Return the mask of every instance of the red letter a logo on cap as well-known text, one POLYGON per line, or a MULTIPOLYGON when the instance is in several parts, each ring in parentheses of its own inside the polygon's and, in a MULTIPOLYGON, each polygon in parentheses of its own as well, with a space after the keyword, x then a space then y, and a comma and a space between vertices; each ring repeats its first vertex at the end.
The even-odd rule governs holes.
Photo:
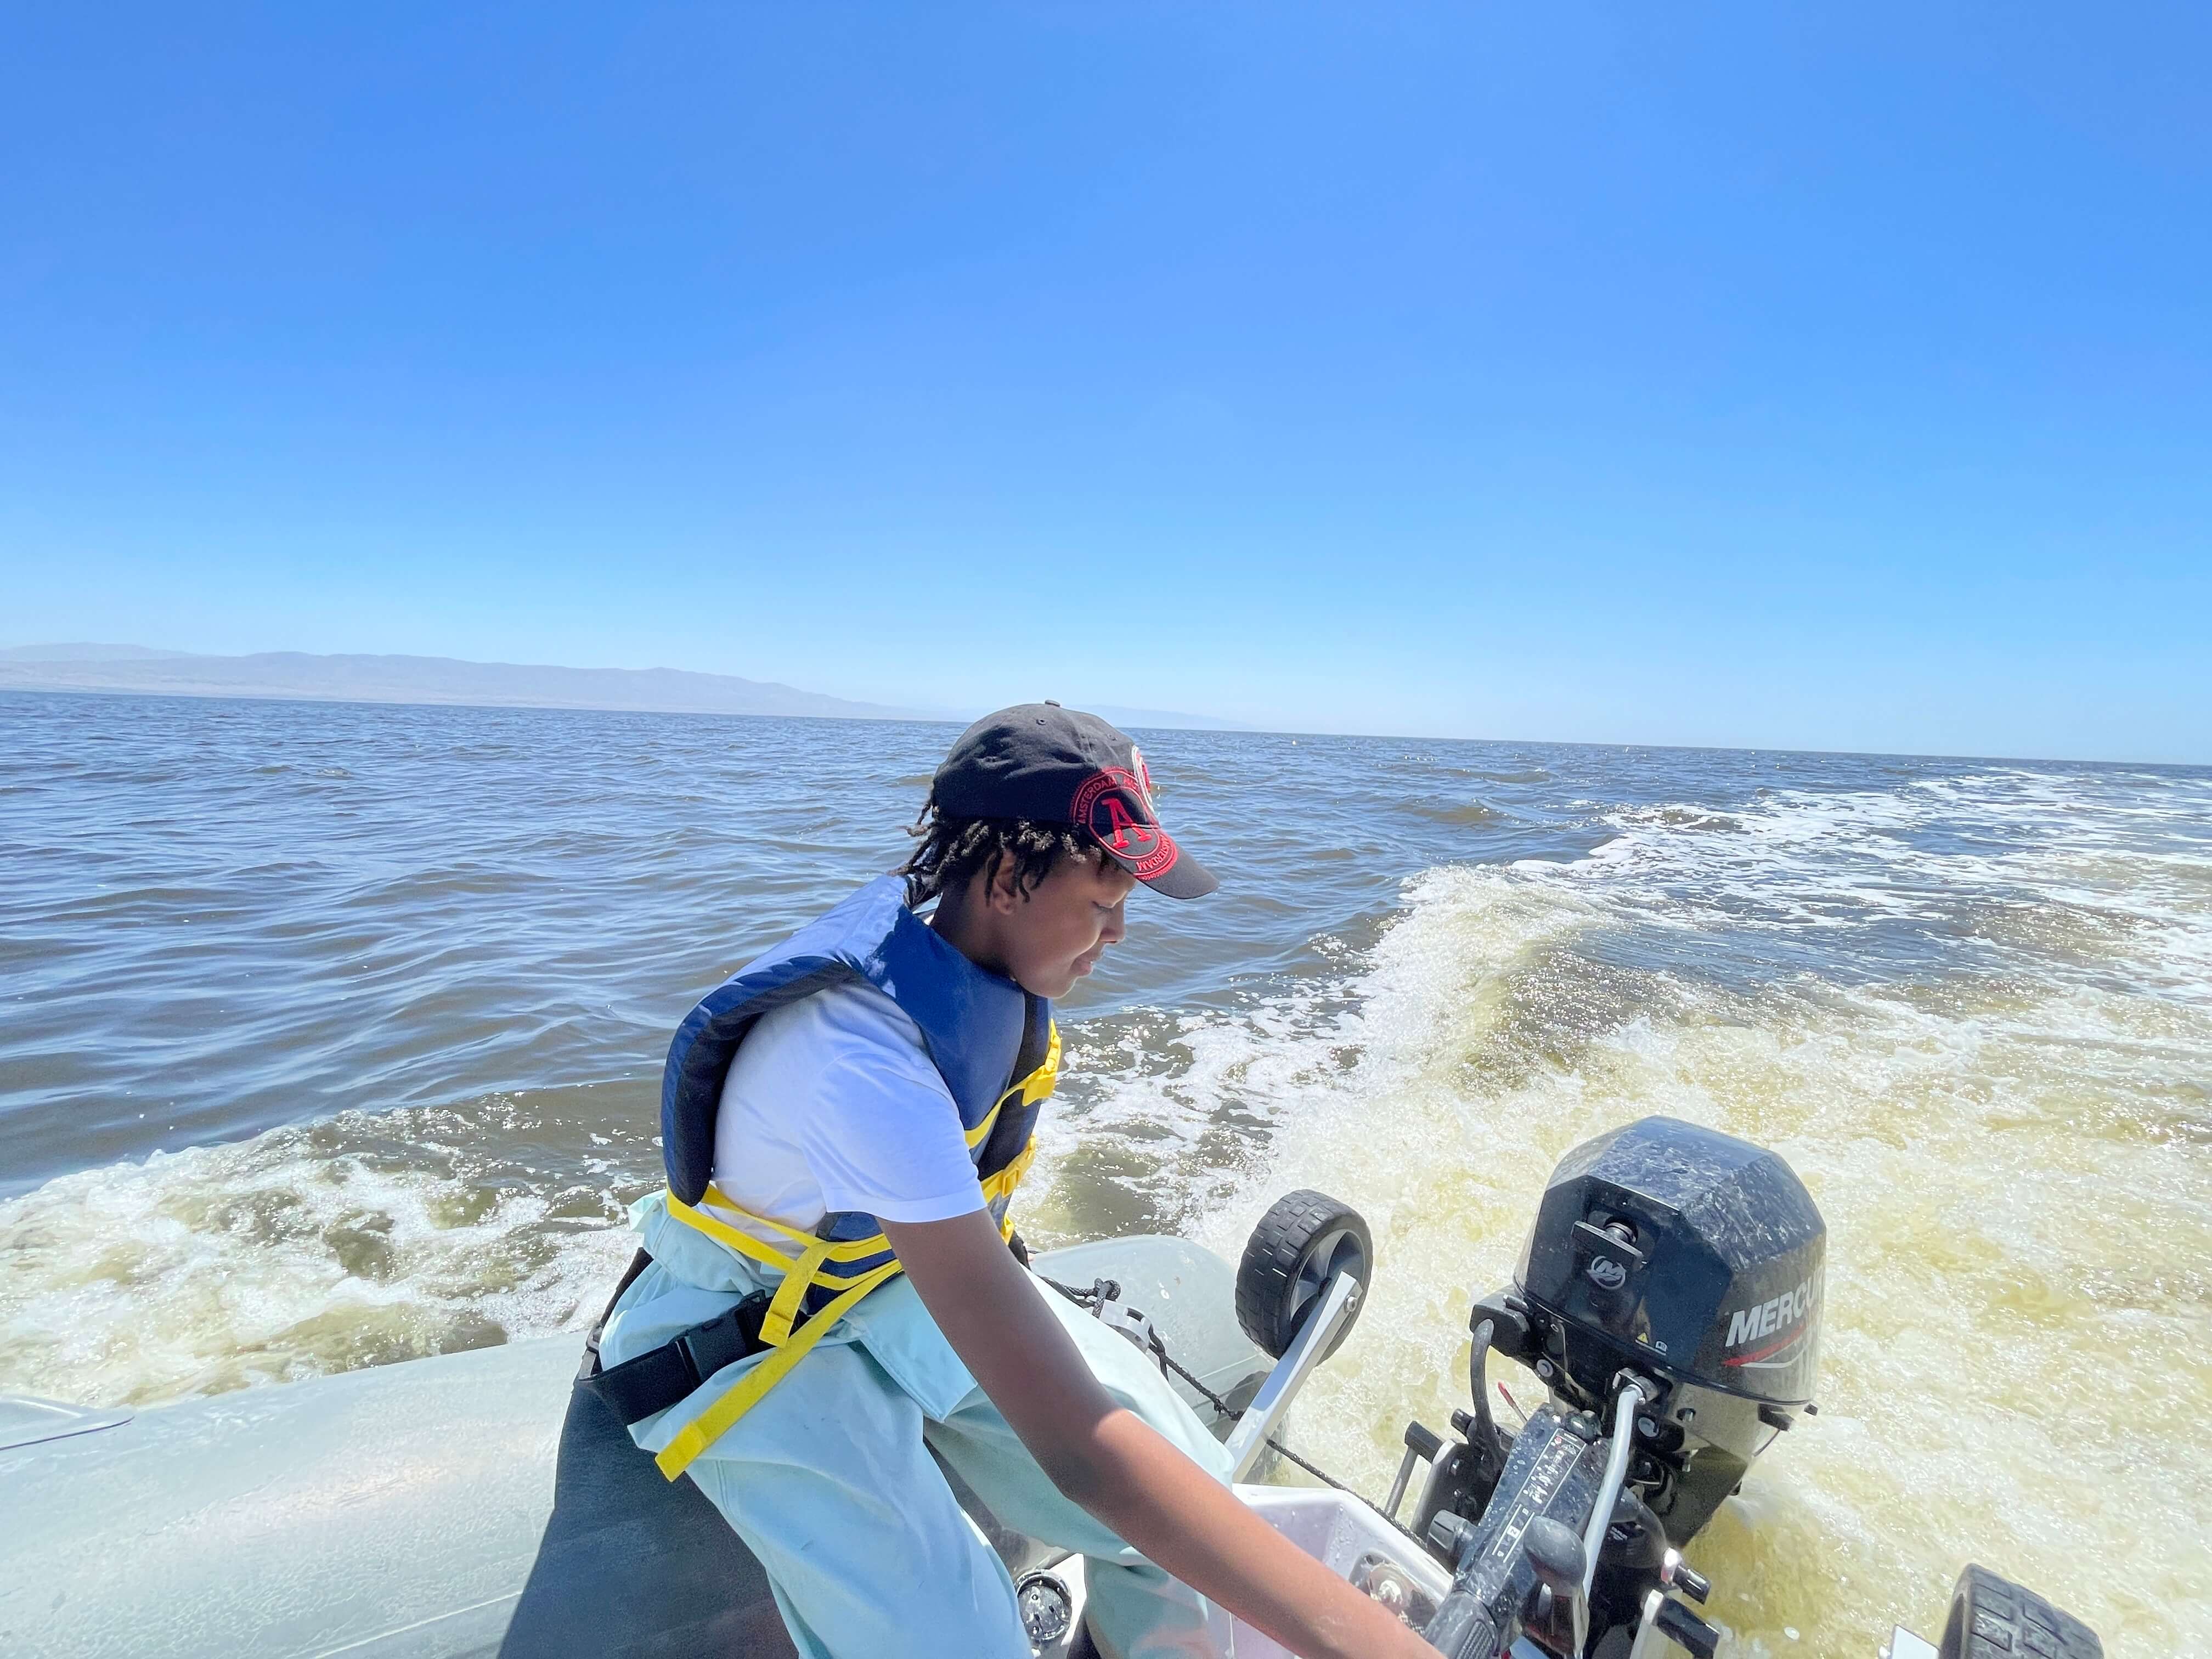
POLYGON ((1113 832, 1107 843, 1116 852, 1127 852, 1129 844, 1129 833, 1139 827, 1130 816, 1121 800, 1111 793, 1104 796, 1100 803, 1108 816, 1113 832))

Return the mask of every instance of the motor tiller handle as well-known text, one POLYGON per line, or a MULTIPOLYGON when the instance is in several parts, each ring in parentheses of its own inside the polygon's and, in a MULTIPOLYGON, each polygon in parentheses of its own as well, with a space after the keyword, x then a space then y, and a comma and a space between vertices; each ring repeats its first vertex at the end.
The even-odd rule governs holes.
POLYGON ((1441 1604, 1423 1635, 1426 1641, 1449 1659, 1495 1659, 1498 1645, 1498 1633, 1480 1599, 1464 1590, 1454 1589, 1441 1604))

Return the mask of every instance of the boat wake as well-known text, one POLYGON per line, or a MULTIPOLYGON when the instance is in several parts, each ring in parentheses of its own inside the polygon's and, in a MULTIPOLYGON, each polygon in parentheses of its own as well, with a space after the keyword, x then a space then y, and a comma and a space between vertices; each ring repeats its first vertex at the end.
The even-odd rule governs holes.
MULTIPOLYGON (((1939 1606, 1967 1552, 2089 1618, 2116 1654, 2212 1650, 2212 1568, 2200 1547, 2212 1442, 2212 794, 2199 776, 1991 769, 1852 790, 1764 789, 1626 806, 1587 802, 1594 851, 1556 860, 1437 865, 1409 880, 1389 913, 1315 943, 1316 971, 1256 981, 1216 1006, 1127 1009, 1070 1023, 1071 1069, 1019 1215, 1035 1244, 1155 1229, 1182 1231, 1232 1257, 1270 1198, 1304 1184, 1352 1200, 1375 1226, 1381 1278, 1353 1340, 1307 1391, 1292 1430, 1303 1449, 1381 1491, 1407 1419, 1449 1416, 1471 1295, 1504 1285, 1551 1165, 1580 1139, 1650 1112, 1714 1127, 1782 1152, 1814 1193, 1831 1226, 1820 1417, 1766 1458, 1699 1543, 1724 1591, 1714 1609, 1750 1653, 1866 1653, 1897 1610, 1939 1606)), ((240 1141, 65 1176, 0 1205, 0 1386, 108 1404, 210 1392, 571 1328, 590 1317, 630 1249, 620 1212, 657 1177, 652 1083, 631 1080, 337 1116, 240 1141)))

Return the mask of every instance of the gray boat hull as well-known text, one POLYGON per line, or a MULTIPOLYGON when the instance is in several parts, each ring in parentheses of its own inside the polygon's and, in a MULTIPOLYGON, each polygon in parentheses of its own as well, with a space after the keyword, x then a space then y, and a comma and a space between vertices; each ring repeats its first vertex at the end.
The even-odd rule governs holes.
MULTIPOLYGON (((690 1481, 665 1482, 597 1396, 573 1389, 581 1340, 571 1334, 141 1410, 67 1417, 15 1402, 20 1443, 0 1452, 0 1652, 63 1659, 176 1655, 179 1659, 284 1659, 345 1654, 364 1659, 464 1659, 464 1656, 773 1656, 792 1651, 758 1566, 690 1481)), ((1270 1363, 1237 1329, 1228 1264, 1182 1240, 1142 1237, 1041 1255, 1036 1268, 1066 1283, 1117 1279, 1127 1302, 1149 1314, 1178 1359, 1232 1401, 1255 1387, 1270 1363)), ((1043 1553, 978 1514, 988 1534, 1018 1570, 1043 1553)))

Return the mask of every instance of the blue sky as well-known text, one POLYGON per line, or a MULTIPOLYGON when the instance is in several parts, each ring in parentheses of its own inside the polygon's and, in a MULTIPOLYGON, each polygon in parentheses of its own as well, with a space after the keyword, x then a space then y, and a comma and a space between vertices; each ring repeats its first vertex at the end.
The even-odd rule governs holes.
POLYGON ((1202 711, 1267 726, 1447 735, 2212 761, 2212 9, 2120 5, 1171 5, 18 8, 0 72, 0 643, 88 637, 209 651, 366 650, 733 672, 881 701, 971 709, 1037 696, 1202 711))

